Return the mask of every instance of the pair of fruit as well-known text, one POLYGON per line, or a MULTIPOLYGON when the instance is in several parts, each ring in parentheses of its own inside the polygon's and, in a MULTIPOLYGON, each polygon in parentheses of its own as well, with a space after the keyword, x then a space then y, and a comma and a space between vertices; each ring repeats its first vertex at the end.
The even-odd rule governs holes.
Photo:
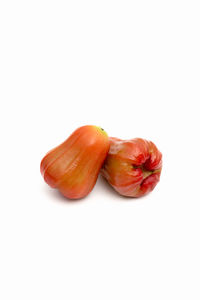
POLYGON ((96 182, 100 169, 102 174, 114 189, 121 195, 129 197, 140 197, 152 191, 160 179, 162 164, 162 155, 152 142, 138 138, 130 140, 122 140, 115 138, 109 138, 106 132, 100 127, 87 125, 79 128, 71 134, 69 138, 60 145, 48 152, 41 162, 40 169, 46 183, 52 187, 58 189, 66 197, 72 199, 84 198, 93 188, 96 182))

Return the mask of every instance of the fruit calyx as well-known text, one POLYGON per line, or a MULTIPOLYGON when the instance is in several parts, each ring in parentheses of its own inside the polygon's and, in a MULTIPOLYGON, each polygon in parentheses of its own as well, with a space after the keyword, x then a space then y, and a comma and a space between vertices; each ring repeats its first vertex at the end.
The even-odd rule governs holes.
POLYGON ((161 169, 150 170, 146 168, 145 169, 145 164, 141 164, 143 165, 132 165, 134 169, 139 169, 141 170, 143 175, 143 179, 145 179, 153 174, 158 173, 162 172, 161 171, 161 169))

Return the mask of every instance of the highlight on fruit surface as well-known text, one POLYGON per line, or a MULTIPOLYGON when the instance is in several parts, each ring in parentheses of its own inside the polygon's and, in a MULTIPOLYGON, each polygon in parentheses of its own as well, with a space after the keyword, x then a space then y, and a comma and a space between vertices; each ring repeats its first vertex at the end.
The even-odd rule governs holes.
POLYGON ((40 166, 41 173, 46 183, 52 187, 57 189, 66 197, 70 199, 76 199, 85 197, 93 188, 96 182, 99 172, 109 150, 109 139, 107 133, 102 128, 91 125, 87 125, 79 128, 72 133, 70 137, 61 144, 47 153, 45 157, 42 160, 40 166))
POLYGON ((120 194, 124 196, 131 197, 139 197, 147 194, 153 190, 158 182, 160 178, 162 166, 162 155, 153 142, 138 138, 127 140, 122 140, 115 138, 110 138, 110 149, 104 164, 102 168, 101 173, 114 189, 120 194))

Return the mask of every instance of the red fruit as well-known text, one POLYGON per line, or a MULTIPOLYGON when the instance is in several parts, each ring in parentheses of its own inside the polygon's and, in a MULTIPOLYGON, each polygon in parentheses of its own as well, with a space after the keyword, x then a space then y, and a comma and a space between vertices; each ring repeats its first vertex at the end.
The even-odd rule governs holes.
POLYGON ((143 139, 137 138, 130 140, 122 140, 115 138, 110 138, 110 149, 105 162, 102 168, 101 173, 118 193, 124 196, 131 197, 139 197, 149 193, 154 189, 160 178, 161 171, 162 165, 162 155, 157 148, 152 142, 143 139))
POLYGON ((93 188, 95 184, 101 167, 105 159, 109 149, 109 140, 105 131, 99 127, 95 126, 88 126, 90 125, 81 127, 74 131, 70 137, 60 145, 48 152, 41 162, 40 169, 46 183, 50 185, 51 187, 56 188, 67 198, 74 199, 85 197, 93 188))

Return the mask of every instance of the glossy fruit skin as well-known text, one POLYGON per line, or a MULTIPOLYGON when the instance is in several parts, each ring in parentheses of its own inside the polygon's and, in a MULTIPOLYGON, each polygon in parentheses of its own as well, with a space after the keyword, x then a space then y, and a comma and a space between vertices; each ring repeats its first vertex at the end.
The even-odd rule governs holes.
POLYGON ((85 197, 93 188, 96 182, 99 172, 109 150, 109 139, 105 131, 99 127, 91 125, 86 125, 75 130, 68 139, 58 146, 47 153, 40 163, 40 170, 42 175, 47 184, 54 188, 57 188, 66 198, 73 199, 77 199, 85 197))
POLYGON ((160 178, 162 166, 162 155, 153 142, 138 138, 127 140, 122 140, 115 138, 110 138, 110 149, 104 164, 102 168, 101 173, 115 190, 120 194, 124 196, 131 197, 140 197, 147 194, 153 190, 158 182, 160 178))

